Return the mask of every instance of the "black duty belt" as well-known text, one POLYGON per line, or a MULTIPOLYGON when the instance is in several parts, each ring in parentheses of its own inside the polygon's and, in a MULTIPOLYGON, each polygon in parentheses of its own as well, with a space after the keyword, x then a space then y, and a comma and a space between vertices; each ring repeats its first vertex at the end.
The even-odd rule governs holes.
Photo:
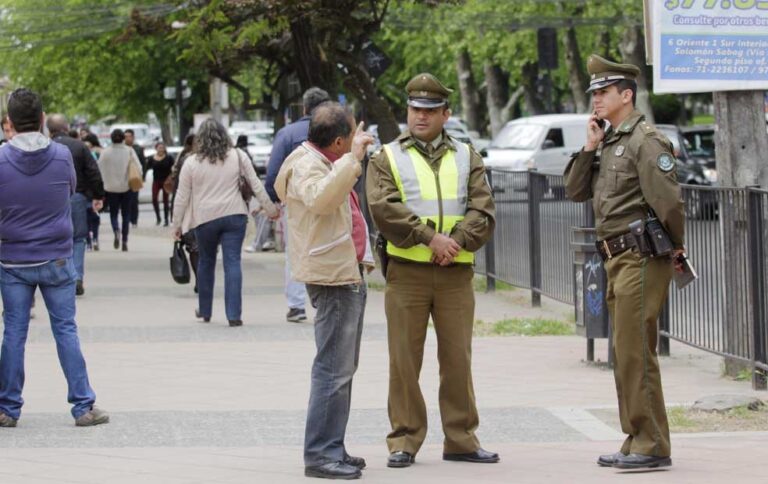
POLYGON ((635 247, 635 241, 630 232, 614 238, 598 241, 596 242, 596 246, 599 253, 604 261, 609 260, 618 255, 626 251, 635 247))

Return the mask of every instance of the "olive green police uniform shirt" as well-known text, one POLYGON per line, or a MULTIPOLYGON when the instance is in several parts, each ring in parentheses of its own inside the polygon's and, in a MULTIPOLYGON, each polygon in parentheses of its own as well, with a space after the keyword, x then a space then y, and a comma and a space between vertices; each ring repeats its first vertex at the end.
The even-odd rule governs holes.
POLYGON ((645 117, 639 111, 635 111, 616 128, 609 128, 597 152, 583 150, 572 158, 565 171, 567 197, 578 203, 592 198, 598 238, 602 240, 614 238, 629 232, 628 224, 647 215, 648 207, 653 209, 668 232, 675 248, 684 248, 684 208, 674 166, 668 170, 670 158, 674 160, 671 142, 653 126, 644 121, 645 117))
MULTIPOLYGON (((377 228, 389 242, 400 248, 407 248, 421 243, 428 246, 436 231, 425 224, 404 204, 392 174, 386 153, 382 149, 373 155, 369 163, 366 178, 366 193, 371 214, 377 228)), ((470 168, 467 207, 465 218, 455 226, 450 236, 456 240, 463 249, 473 252, 482 247, 492 235, 495 225, 495 207, 490 188, 487 183, 482 157, 470 147, 470 168)), ((414 145, 435 170, 439 170, 439 162, 447 150, 455 148, 453 141, 444 131, 441 140, 432 153, 428 152, 407 130, 396 139, 404 150, 414 145)))

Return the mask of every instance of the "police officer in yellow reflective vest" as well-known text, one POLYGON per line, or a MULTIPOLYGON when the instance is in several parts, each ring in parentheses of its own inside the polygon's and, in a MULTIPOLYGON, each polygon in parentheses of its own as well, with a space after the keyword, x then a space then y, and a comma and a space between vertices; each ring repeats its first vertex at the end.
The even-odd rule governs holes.
POLYGON ((429 73, 416 75, 406 86, 408 96, 408 130, 375 154, 369 164, 366 186, 371 215, 379 231, 387 240, 388 266, 386 276, 385 309, 387 318, 390 361, 390 375, 388 408, 392 429, 387 438, 390 453, 388 467, 407 467, 411 465, 425 438, 427 429, 427 412, 418 381, 422 363, 428 321, 431 314, 437 338, 440 373, 439 403, 445 437, 443 459, 448 460, 487 463, 498 462, 499 456, 481 448, 475 433, 479 423, 471 373, 471 343, 474 317, 473 270, 474 254, 493 234, 495 207, 481 157, 470 147, 450 137, 443 128, 450 116, 447 98, 451 91, 429 73))

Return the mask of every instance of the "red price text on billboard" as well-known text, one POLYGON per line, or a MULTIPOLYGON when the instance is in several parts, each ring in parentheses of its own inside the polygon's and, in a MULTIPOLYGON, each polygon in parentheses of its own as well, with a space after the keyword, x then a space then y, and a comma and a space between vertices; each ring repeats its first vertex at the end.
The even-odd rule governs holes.
POLYGON ((768 10, 768 0, 666 0, 664 5, 667 10, 674 10, 679 8, 688 9, 703 3, 703 8, 708 9, 716 9, 714 8, 726 9, 733 8, 741 10, 748 10, 752 9, 763 10, 768 10))

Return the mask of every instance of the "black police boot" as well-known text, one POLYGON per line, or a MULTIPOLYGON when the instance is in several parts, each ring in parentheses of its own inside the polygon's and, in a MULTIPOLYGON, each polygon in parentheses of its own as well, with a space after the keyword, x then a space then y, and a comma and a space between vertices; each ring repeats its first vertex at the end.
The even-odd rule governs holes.
POLYGON ((616 458, 613 467, 623 469, 634 469, 657 468, 671 466, 672 462, 670 457, 666 457, 652 456, 632 453, 628 455, 622 455, 616 458))

